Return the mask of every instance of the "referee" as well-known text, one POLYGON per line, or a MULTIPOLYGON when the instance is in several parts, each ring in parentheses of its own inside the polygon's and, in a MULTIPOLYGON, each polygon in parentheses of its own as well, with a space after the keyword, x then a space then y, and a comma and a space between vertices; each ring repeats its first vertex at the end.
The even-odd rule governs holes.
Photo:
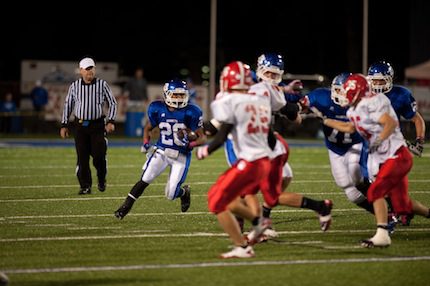
POLYGON ((75 129, 74 136, 77 159, 76 173, 80 184, 79 195, 91 194, 92 179, 89 161, 91 156, 93 159, 93 164, 97 171, 98 185, 98 190, 103 193, 106 188, 107 160, 106 161, 107 147, 107 141, 105 135, 114 131, 115 127, 114 122, 117 111, 117 103, 108 84, 105 80, 95 77, 96 71, 96 66, 93 59, 86 57, 79 62, 80 73, 81 77, 70 85, 68 93, 65 100, 61 123, 60 136, 63 138, 69 137, 69 117, 73 112, 75 129), (105 101, 109 107, 107 117, 103 112, 103 108, 105 101))

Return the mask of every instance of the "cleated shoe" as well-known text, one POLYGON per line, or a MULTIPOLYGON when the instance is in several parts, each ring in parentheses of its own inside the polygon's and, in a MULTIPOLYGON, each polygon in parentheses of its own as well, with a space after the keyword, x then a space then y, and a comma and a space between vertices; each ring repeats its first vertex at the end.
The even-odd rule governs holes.
POLYGON ((322 211, 317 215, 319 215, 319 219, 321 230, 324 232, 328 230, 331 224, 332 220, 331 211, 333 206, 333 202, 330 200, 326 199, 325 201, 324 199, 324 207, 322 211))
POLYGON ((270 227, 265 230, 264 229, 263 236, 264 236, 268 239, 275 238, 279 237, 279 234, 271 227, 270 227))
POLYGON ((269 239, 278 237, 279 235, 273 228, 271 219, 269 218, 263 218, 263 221, 267 221, 264 223, 268 226, 267 227, 263 232, 263 234, 260 240, 260 242, 263 242, 268 240, 269 239))
POLYGON ((180 197, 181 201, 181 210, 182 212, 186 212, 189 208, 190 206, 191 196, 190 191, 190 187, 189 185, 185 185, 183 186, 184 194, 180 197))
POLYGON ((370 239, 364 240, 361 241, 361 246, 365 248, 369 248, 380 247, 382 248, 390 246, 391 242, 391 240, 389 237, 388 240, 381 240, 375 241, 377 240, 372 240, 373 238, 370 239))
POLYGON ((120 219, 121 220, 128 214, 131 209, 132 206, 131 205, 129 206, 125 204, 124 204, 117 210, 116 210, 114 214, 116 218, 120 219))
POLYGON ((253 245, 260 242, 267 240, 267 237, 266 239, 262 238, 264 231, 272 225, 270 219, 260 219, 259 224, 253 227, 253 228, 248 234, 246 237, 247 241, 248 241, 249 245, 253 245))
POLYGON ((387 226, 383 227, 384 226, 378 226, 376 234, 371 238, 370 239, 362 240, 361 242, 361 246, 366 248, 381 247, 386 247, 390 246, 391 242, 391 239, 389 235, 388 228, 387 226))
POLYGON ((78 194, 80 195, 91 194, 91 188, 81 188, 78 194))
POLYGON ((245 248, 239 246, 235 246, 231 251, 224 253, 223 252, 220 256, 220 258, 226 259, 231 258, 251 258, 255 256, 255 254, 253 249, 250 245, 245 248))

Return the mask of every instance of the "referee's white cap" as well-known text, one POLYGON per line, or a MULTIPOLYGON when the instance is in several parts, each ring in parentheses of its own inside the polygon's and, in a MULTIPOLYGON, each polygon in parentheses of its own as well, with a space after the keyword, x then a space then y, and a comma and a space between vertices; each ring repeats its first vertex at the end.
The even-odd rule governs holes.
POLYGON ((95 63, 93 59, 88 57, 87 57, 85 58, 84 58, 80 61, 79 66, 80 68, 85 69, 89 67, 95 67, 95 63))

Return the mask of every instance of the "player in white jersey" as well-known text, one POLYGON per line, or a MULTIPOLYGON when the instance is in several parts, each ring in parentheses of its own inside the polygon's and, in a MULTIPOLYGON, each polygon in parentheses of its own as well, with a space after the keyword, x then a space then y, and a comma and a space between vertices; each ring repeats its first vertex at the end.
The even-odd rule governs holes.
MULTIPOLYGON (((327 231, 331 223, 331 218, 332 200, 321 200, 317 201, 306 197, 298 193, 284 192, 292 178, 292 169, 288 163, 289 147, 286 141, 277 133, 275 146, 271 155, 271 174, 270 172, 271 184, 269 194, 264 194, 263 217, 269 220, 271 209, 277 205, 284 205, 292 207, 313 209, 317 213, 320 221, 320 226, 323 231, 327 231)), ((262 94, 270 97, 272 111, 279 113, 286 117, 291 121, 297 124, 301 124, 301 118, 298 114, 298 105, 286 101, 287 91, 290 93, 292 88, 288 86, 280 86, 284 69, 283 57, 275 53, 267 53, 261 55, 257 61, 257 70, 256 74, 259 81, 249 89, 251 93, 262 94)), ((268 228, 264 233, 269 237, 276 237, 277 233, 272 228, 268 228)))
MULTIPOLYGON (((272 228, 270 219, 271 209, 277 205, 283 205, 292 207, 312 209, 317 213, 320 221, 320 226, 323 231, 327 231, 331 223, 331 214, 332 202, 329 200, 314 200, 297 193, 288 192, 284 192, 292 178, 292 170, 288 163, 289 147, 286 141, 278 134, 272 138, 271 167, 269 186, 268 190, 262 190, 262 194, 264 199, 262 211, 263 216, 270 227, 264 232, 266 238, 270 238, 278 236, 275 230, 272 228)), ((284 63, 281 55, 274 53, 267 53, 262 55, 258 58, 257 65, 257 75, 259 82, 250 87, 249 92, 267 98, 270 102, 272 112, 276 112, 285 116, 290 120, 299 124, 301 118, 298 114, 298 105, 286 101, 285 90, 290 88, 280 86, 284 69, 284 63)), ((227 160, 230 166, 236 162, 237 158, 237 154, 236 145, 230 140, 226 140, 225 146, 227 160)), ((216 133, 219 125, 214 119, 209 122, 204 122, 204 129, 210 134, 216 133)), ((222 92, 218 94, 216 98, 222 97, 222 92)), ((243 225, 243 220, 238 218, 239 222, 243 225)), ((251 232, 250 240, 254 239, 251 232)), ((261 212, 260 208, 254 211, 261 212)))
POLYGON ((325 119, 323 123, 342 132, 351 133, 357 131, 369 144, 368 168, 369 178, 372 182, 367 194, 368 200, 373 203, 377 227, 376 235, 361 242, 363 247, 385 247, 391 245, 391 239, 387 231, 388 211, 385 197, 390 197, 395 213, 408 215, 414 213, 429 217, 429 209, 418 202, 411 199, 408 193, 408 182, 407 175, 412 167, 412 157, 406 146, 404 138, 400 130, 396 114, 387 97, 381 93, 374 93, 370 90, 369 83, 363 74, 352 74, 345 82, 336 102, 343 107, 349 106, 347 116, 351 121, 345 122, 332 119, 325 119))
POLYGON ((221 175, 208 191, 208 209, 216 215, 220 224, 235 245, 232 251, 221 254, 221 258, 246 258, 254 256, 253 248, 247 240, 243 237, 238 222, 233 215, 237 215, 251 221, 256 240, 260 237, 265 228, 263 221, 255 211, 258 206, 258 200, 250 201, 245 204, 240 197, 256 190, 267 188, 267 177, 270 171, 270 162, 269 155, 271 151, 268 145, 268 135, 270 127, 271 113, 270 103, 268 99, 257 95, 248 93, 248 89, 252 84, 251 71, 249 66, 239 61, 235 61, 224 67, 220 77, 220 86, 221 92, 217 98, 211 105, 211 110, 214 118, 220 124, 218 132, 209 145, 197 148, 197 159, 203 159, 220 147, 230 132, 237 151, 238 161, 221 175))

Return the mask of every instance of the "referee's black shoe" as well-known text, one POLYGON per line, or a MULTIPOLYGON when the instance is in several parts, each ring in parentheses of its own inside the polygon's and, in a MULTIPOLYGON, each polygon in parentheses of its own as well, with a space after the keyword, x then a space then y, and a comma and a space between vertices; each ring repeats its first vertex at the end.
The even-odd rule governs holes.
POLYGON ((106 181, 101 181, 103 182, 99 182, 98 185, 98 189, 100 192, 104 192, 106 189, 106 181))
POLYGON ((81 188, 78 194, 80 195, 91 194, 91 188, 81 188))

